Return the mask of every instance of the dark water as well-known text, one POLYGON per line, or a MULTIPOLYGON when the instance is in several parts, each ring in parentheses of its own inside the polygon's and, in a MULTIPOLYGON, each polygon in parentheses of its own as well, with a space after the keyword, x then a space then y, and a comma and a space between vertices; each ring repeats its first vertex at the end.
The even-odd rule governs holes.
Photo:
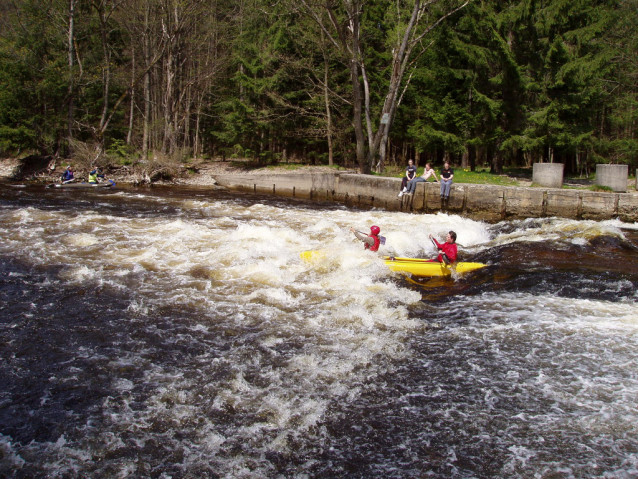
POLYGON ((0 184, 0 477, 39 477, 260 478, 264 477, 529 478, 638 477, 638 314, 636 310, 638 226, 634 224, 544 219, 487 224, 453 216, 350 210, 336 204, 232 194, 223 191, 171 188, 69 191, 0 184), (391 272, 375 257, 363 251, 347 228, 361 228, 378 223, 393 255, 434 256, 428 233, 441 237, 450 229, 457 231, 463 260, 487 262, 489 267, 464 277, 416 281, 391 272), (311 249, 329 253, 321 263, 303 263, 298 253, 311 249))

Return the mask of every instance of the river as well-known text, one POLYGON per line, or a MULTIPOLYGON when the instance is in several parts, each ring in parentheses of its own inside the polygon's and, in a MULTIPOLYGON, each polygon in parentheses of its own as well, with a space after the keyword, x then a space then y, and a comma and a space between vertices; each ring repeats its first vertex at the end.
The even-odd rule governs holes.
POLYGON ((43 187, 0 184, 0 476, 14 478, 606 478, 638 477, 638 225, 612 221, 595 222, 546 218, 490 224, 448 214, 424 215, 347 208, 343 205, 194 188, 47 189, 43 187), (449 230, 457 231, 461 259, 488 263, 488 267, 461 277, 416 281, 392 272, 349 233, 349 226, 364 230, 374 223, 386 238, 385 252, 401 256, 434 257, 430 233, 443 240, 449 230), (298 255, 307 249, 327 252, 323 261, 303 262, 298 255))

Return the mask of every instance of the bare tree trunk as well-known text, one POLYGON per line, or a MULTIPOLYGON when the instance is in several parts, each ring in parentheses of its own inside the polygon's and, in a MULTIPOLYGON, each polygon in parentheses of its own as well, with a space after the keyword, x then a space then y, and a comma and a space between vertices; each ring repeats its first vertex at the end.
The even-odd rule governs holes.
MULTIPOLYGON (((130 92, 130 100, 129 121, 126 144, 130 146, 132 139, 132 134, 134 123, 135 99, 135 90, 133 86, 130 92)), ((131 68, 132 72, 131 79, 131 83, 133 84, 135 77, 135 47, 136 46, 132 45, 132 63, 131 68)))
POLYGON ((499 175, 503 174, 504 163, 504 159, 502 149, 498 148, 496 153, 497 165, 497 174, 500 174, 499 175))
POLYGON ((69 77, 68 93, 69 97, 67 127, 67 131, 68 139, 71 140, 73 135, 72 133, 73 129, 75 91, 74 82, 74 75, 73 71, 75 54, 74 47, 75 40, 74 38, 75 30, 75 8, 76 0, 69 0, 69 20, 68 43, 68 55, 69 77))
MULTIPOLYGON (((142 156, 145 160, 148 156, 149 144, 150 115, 151 113, 150 82, 150 69, 147 69, 143 79, 144 114, 143 123, 142 150, 142 156)), ((150 6, 146 5, 144 13, 143 42, 143 57, 145 65, 149 66, 151 57, 150 50, 150 37, 149 26, 150 6)))
POLYGON ((359 56, 360 48, 360 26, 359 22, 361 13, 361 6, 356 2, 345 2, 347 7, 351 7, 348 11, 350 19, 351 47, 352 57, 350 63, 350 67, 351 81, 353 89, 353 102, 354 126, 356 142, 356 155, 359 173, 369 173, 365 160, 365 140, 363 131, 362 116, 363 112, 362 103, 361 86, 359 78, 359 70, 360 60, 359 56))
POLYGON ((329 24, 337 35, 333 35, 316 8, 305 0, 299 0, 306 13, 316 22, 329 40, 346 58, 351 79, 352 91, 353 121, 356 145, 356 158, 359 172, 363 173, 368 172, 365 154, 365 138, 362 118, 363 112, 363 97, 361 91, 361 83, 359 78, 360 68, 360 47, 359 43, 360 31, 360 19, 362 12, 362 0, 341 0, 347 19, 345 23, 341 23, 335 10, 337 5, 325 4, 318 9, 325 10, 329 19, 329 24))
POLYGON ((169 153, 172 145, 172 116, 171 107, 173 95, 173 82, 174 74, 173 69, 174 53, 171 46, 168 50, 164 64, 164 74, 165 78, 164 91, 162 105, 163 109, 164 129, 162 148, 163 153, 169 153))
POLYGON ((329 64, 327 56, 324 50, 324 95, 326 111, 326 134, 328 146, 328 162, 329 166, 333 166, 333 153, 332 130, 332 124, 330 104, 329 91, 328 85, 329 75, 329 64))
POLYGON ((189 148, 191 145, 190 131, 191 115, 192 100, 191 96, 192 90, 189 84, 186 90, 187 92, 184 111, 183 114, 183 126, 182 143, 182 147, 189 148))
POLYGON ((193 154, 194 158, 200 158, 200 127, 202 104, 202 100, 201 95, 199 96, 196 111, 196 118, 195 133, 193 149, 193 154))
POLYGON ((103 64, 102 68, 103 80, 103 106, 99 126, 99 141, 103 140, 102 134, 105 132, 108 115, 111 75, 111 53, 108 41, 108 22, 110 13, 107 15, 104 10, 104 6, 100 0, 99 4, 94 2, 93 6, 97 10, 100 24, 100 35, 102 44, 103 56, 103 64))
POLYGON ((473 173, 476 169, 476 156, 477 158, 476 147, 473 145, 469 145, 468 148, 468 159, 469 167, 473 173))
POLYGON ((399 92, 412 52, 416 46, 421 44, 424 37, 445 19, 468 4, 472 0, 466 0, 462 5, 447 12, 420 33, 416 34, 416 29, 425 11, 432 1, 427 1, 416 0, 402 36, 398 38, 399 42, 393 50, 392 71, 388 89, 381 113, 381 120, 368 155, 370 170, 375 164, 375 157, 379 152, 379 160, 376 164, 375 170, 380 171, 384 165, 389 133, 393 123, 400 100, 399 92))
POLYGON ((362 61, 361 66, 363 83, 364 87, 365 103, 365 115, 367 131, 368 142, 368 146, 369 152, 373 147, 374 136, 373 138, 373 130, 371 118, 370 105, 370 99, 369 82, 367 76, 365 67, 362 61))
POLYGON ((147 158, 149 149, 150 137, 151 108, 151 99, 150 70, 145 73, 144 78, 143 92, 144 96, 144 113, 143 128, 142 151, 143 158, 147 158))
POLYGON ((353 59, 350 66, 351 80, 353 88, 353 104, 354 126, 356 142, 356 157, 359 173, 367 173, 369 170, 365 161, 365 141, 363 132, 362 115, 362 104, 361 93, 358 76, 358 70, 355 59, 353 59))

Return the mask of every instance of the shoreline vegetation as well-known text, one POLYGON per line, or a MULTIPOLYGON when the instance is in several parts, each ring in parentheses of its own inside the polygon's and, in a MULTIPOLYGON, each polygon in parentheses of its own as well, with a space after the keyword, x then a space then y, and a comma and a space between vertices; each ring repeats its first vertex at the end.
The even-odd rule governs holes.
MULTIPOLYGON (((530 164, 562 163, 566 177, 579 174, 586 181, 599 164, 627 165, 632 174, 638 166, 638 30, 636 24, 638 0, 617 2, 550 0, 411 2, 344 1, 330 2, 206 2, 185 0, 168 9, 162 2, 40 2, 28 0, 3 3, 0 32, 0 156, 19 157, 45 155, 71 159, 79 174, 95 166, 140 185, 181 180, 209 168, 209 162, 192 158, 228 159, 231 166, 246 157, 257 162, 252 175, 268 164, 337 165, 370 175, 399 176, 410 158, 421 166, 430 161, 436 169, 446 160, 456 169, 455 183, 528 186, 530 164)), ((567 187, 581 188, 580 182, 568 182, 567 187)))
MULTIPOLYGON (((227 160, 218 159, 214 160, 192 160, 187 162, 169 161, 140 161, 126 165, 108 164, 98 165, 107 178, 121 184, 128 184, 136 186, 153 185, 212 186, 216 184, 215 176, 223 174, 231 174, 240 176, 244 174, 305 174, 309 172, 330 172, 357 173, 356 169, 349 169, 338 166, 316 165, 297 163, 282 163, 266 165, 247 159, 237 159, 227 160)), ((86 180, 90 167, 69 159, 56 159, 52 157, 43 157, 31 156, 20 159, 7 158, 0 160, 0 178, 11 181, 21 181, 31 184, 43 184, 58 183, 61 175, 67 165, 73 165, 79 180, 86 180)), ((519 187, 534 187, 531 167, 506 168, 501 175, 491 174, 488 168, 478 168, 474 171, 453 166, 455 184, 476 184, 519 187)), ((604 192, 610 190, 595 185, 595 174, 587 177, 566 176, 562 189, 581 189, 604 192)), ((373 176, 402 178, 405 169, 397 166, 390 166, 381 173, 373 176)), ((628 182, 628 193, 636 193, 636 179, 630 175, 628 182)), ((423 167, 419 166, 417 175, 422 174, 423 167)), ((440 171, 440 167, 435 167, 435 171, 440 171)))

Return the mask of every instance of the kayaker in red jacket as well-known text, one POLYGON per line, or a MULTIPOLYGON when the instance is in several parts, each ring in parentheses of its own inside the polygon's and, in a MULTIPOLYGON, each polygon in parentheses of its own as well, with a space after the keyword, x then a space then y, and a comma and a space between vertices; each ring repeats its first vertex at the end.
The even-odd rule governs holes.
POLYGON ((365 249, 369 249, 370 251, 377 252, 379 248, 380 244, 380 236, 379 238, 380 228, 374 224, 370 229, 370 235, 366 235, 356 230, 352 226, 350 229, 355 235, 359 239, 364 242, 365 249))
POLYGON ((445 243, 441 244, 430 234, 429 236, 431 240, 435 243, 437 247, 441 252, 438 256, 436 260, 430 260, 433 261, 444 262, 447 264, 454 263, 457 259, 457 246, 455 242, 457 237, 456 233, 454 231, 450 231, 447 235, 445 243))

